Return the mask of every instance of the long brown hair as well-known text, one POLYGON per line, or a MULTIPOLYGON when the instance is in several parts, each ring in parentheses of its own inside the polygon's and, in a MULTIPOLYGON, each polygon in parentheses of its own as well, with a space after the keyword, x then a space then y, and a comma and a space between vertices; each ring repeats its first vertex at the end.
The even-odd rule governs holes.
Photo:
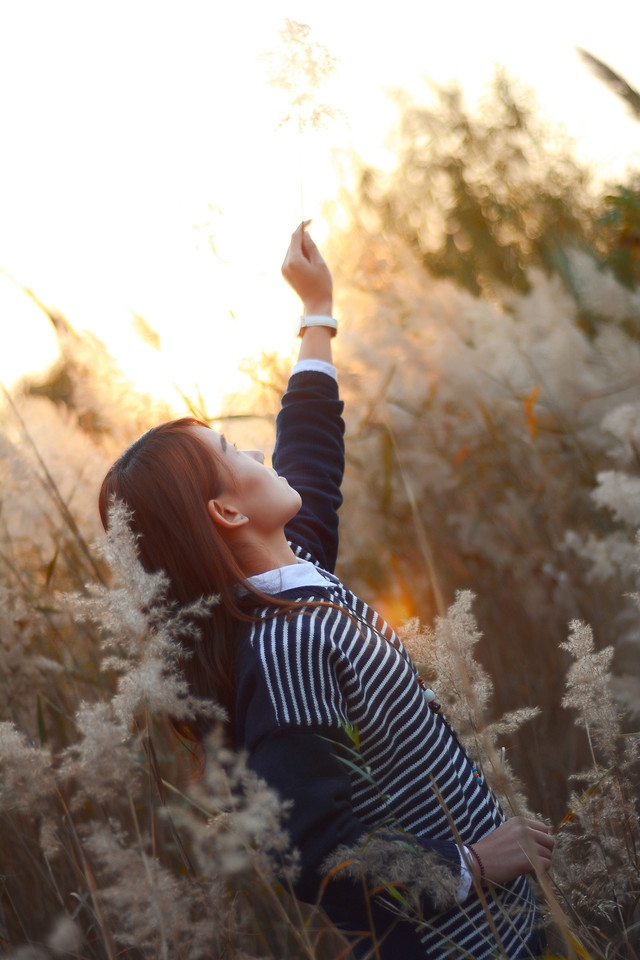
MULTIPOLYGON (((267 601, 278 607, 284 604, 248 586, 231 550, 209 515, 207 503, 221 494, 225 484, 232 482, 231 473, 192 427, 209 425, 189 417, 155 426, 132 444, 111 468, 103 481, 99 497, 100 516, 106 530, 110 504, 116 499, 123 501, 132 512, 131 528, 138 537, 139 557, 147 572, 164 571, 170 580, 168 598, 181 606, 215 594, 221 599, 198 624, 200 637, 190 644, 189 656, 184 658, 182 668, 194 696, 214 699, 227 710, 231 723, 229 734, 233 740, 235 674, 238 622, 252 622, 256 600, 267 601), (238 584, 244 582, 245 594, 238 593, 238 584)), ((179 731, 200 742, 210 725, 204 718, 186 728, 180 724, 179 731)))

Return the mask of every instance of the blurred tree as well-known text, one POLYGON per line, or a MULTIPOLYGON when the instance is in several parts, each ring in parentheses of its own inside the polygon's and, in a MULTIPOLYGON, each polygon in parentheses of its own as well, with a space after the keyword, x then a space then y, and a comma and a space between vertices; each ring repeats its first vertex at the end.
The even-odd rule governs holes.
POLYGON ((640 279, 640 179, 636 176, 628 186, 620 185, 603 199, 607 208, 599 220, 599 225, 607 247, 607 264, 613 271, 618 279, 631 289, 640 279))
MULTIPOLYGON (((637 175, 631 175, 631 182, 627 186, 619 185, 604 199, 607 209, 598 222, 603 229, 604 245, 607 252, 607 261, 617 277, 630 287, 640 278, 640 182, 637 175)), ((577 47, 578 54, 593 74, 624 102, 632 119, 640 122, 640 93, 620 74, 607 64, 586 50, 577 47)))
POLYGON ((588 168, 576 159, 566 133, 543 122, 530 93, 518 91, 502 70, 498 70, 482 107, 473 115, 466 107, 459 87, 433 87, 433 104, 418 104, 402 91, 395 94, 401 118, 392 143, 397 153, 397 165, 390 175, 361 164, 357 171, 356 205, 367 226, 403 241, 433 277, 448 277, 474 294, 505 302, 514 290, 525 292, 530 288, 530 269, 535 266, 560 276, 578 304, 580 324, 591 336, 607 314, 594 313, 582 301, 567 251, 578 249, 587 252, 599 266, 608 268, 629 287, 640 280, 640 189, 618 187, 605 198, 599 196, 588 168))
POLYGON ((589 190, 590 174, 575 159, 558 131, 550 131, 540 120, 530 97, 514 93, 513 84, 498 70, 483 108, 476 116, 469 113, 457 86, 434 87, 435 102, 431 106, 417 105, 402 91, 395 95, 402 116, 396 138, 397 166, 389 177, 367 166, 360 170, 359 200, 367 214, 374 214, 386 232, 401 237, 433 276, 450 277, 473 293, 497 295, 502 287, 526 291, 529 287, 527 271, 531 266, 555 268, 559 250, 568 242, 581 246, 593 244, 596 205, 589 190))

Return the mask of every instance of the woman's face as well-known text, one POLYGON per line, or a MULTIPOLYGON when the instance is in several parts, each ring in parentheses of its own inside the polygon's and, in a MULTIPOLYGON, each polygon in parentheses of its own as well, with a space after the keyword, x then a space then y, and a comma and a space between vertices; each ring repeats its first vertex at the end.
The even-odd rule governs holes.
POLYGON ((222 464, 229 477, 222 492, 216 499, 221 502, 236 509, 239 513, 249 518, 252 530, 270 533, 283 527, 300 510, 301 498, 284 477, 279 477, 274 470, 264 465, 264 455, 258 450, 238 450, 220 434, 205 427, 195 426, 190 428, 198 433, 212 449, 218 463, 222 464))

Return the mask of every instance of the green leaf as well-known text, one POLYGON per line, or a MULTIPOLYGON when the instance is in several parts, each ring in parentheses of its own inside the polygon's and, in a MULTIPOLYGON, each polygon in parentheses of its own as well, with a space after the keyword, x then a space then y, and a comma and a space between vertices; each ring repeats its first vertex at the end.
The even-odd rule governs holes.
POLYGON ((385 892, 396 900, 404 906, 408 905, 407 904, 406 898, 399 892, 392 882, 381 881, 380 886, 384 888, 385 892))
POLYGON ((374 786, 376 785, 370 769, 368 766, 362 767, 345 757, 336 758, 346 766, 354 771, 369 783, 374 786))

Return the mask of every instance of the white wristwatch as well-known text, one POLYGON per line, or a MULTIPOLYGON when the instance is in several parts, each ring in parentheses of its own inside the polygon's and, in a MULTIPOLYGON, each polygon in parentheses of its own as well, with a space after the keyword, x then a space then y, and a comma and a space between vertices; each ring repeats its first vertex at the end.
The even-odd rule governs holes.
POLYGON ((331 328, 333 338, 337 332, 337 322, 333 317, 326 315, 307 315, 299 317, 296 328, 296 336, 300 337, 304 328, 314 326, 322 326, 331 328))

